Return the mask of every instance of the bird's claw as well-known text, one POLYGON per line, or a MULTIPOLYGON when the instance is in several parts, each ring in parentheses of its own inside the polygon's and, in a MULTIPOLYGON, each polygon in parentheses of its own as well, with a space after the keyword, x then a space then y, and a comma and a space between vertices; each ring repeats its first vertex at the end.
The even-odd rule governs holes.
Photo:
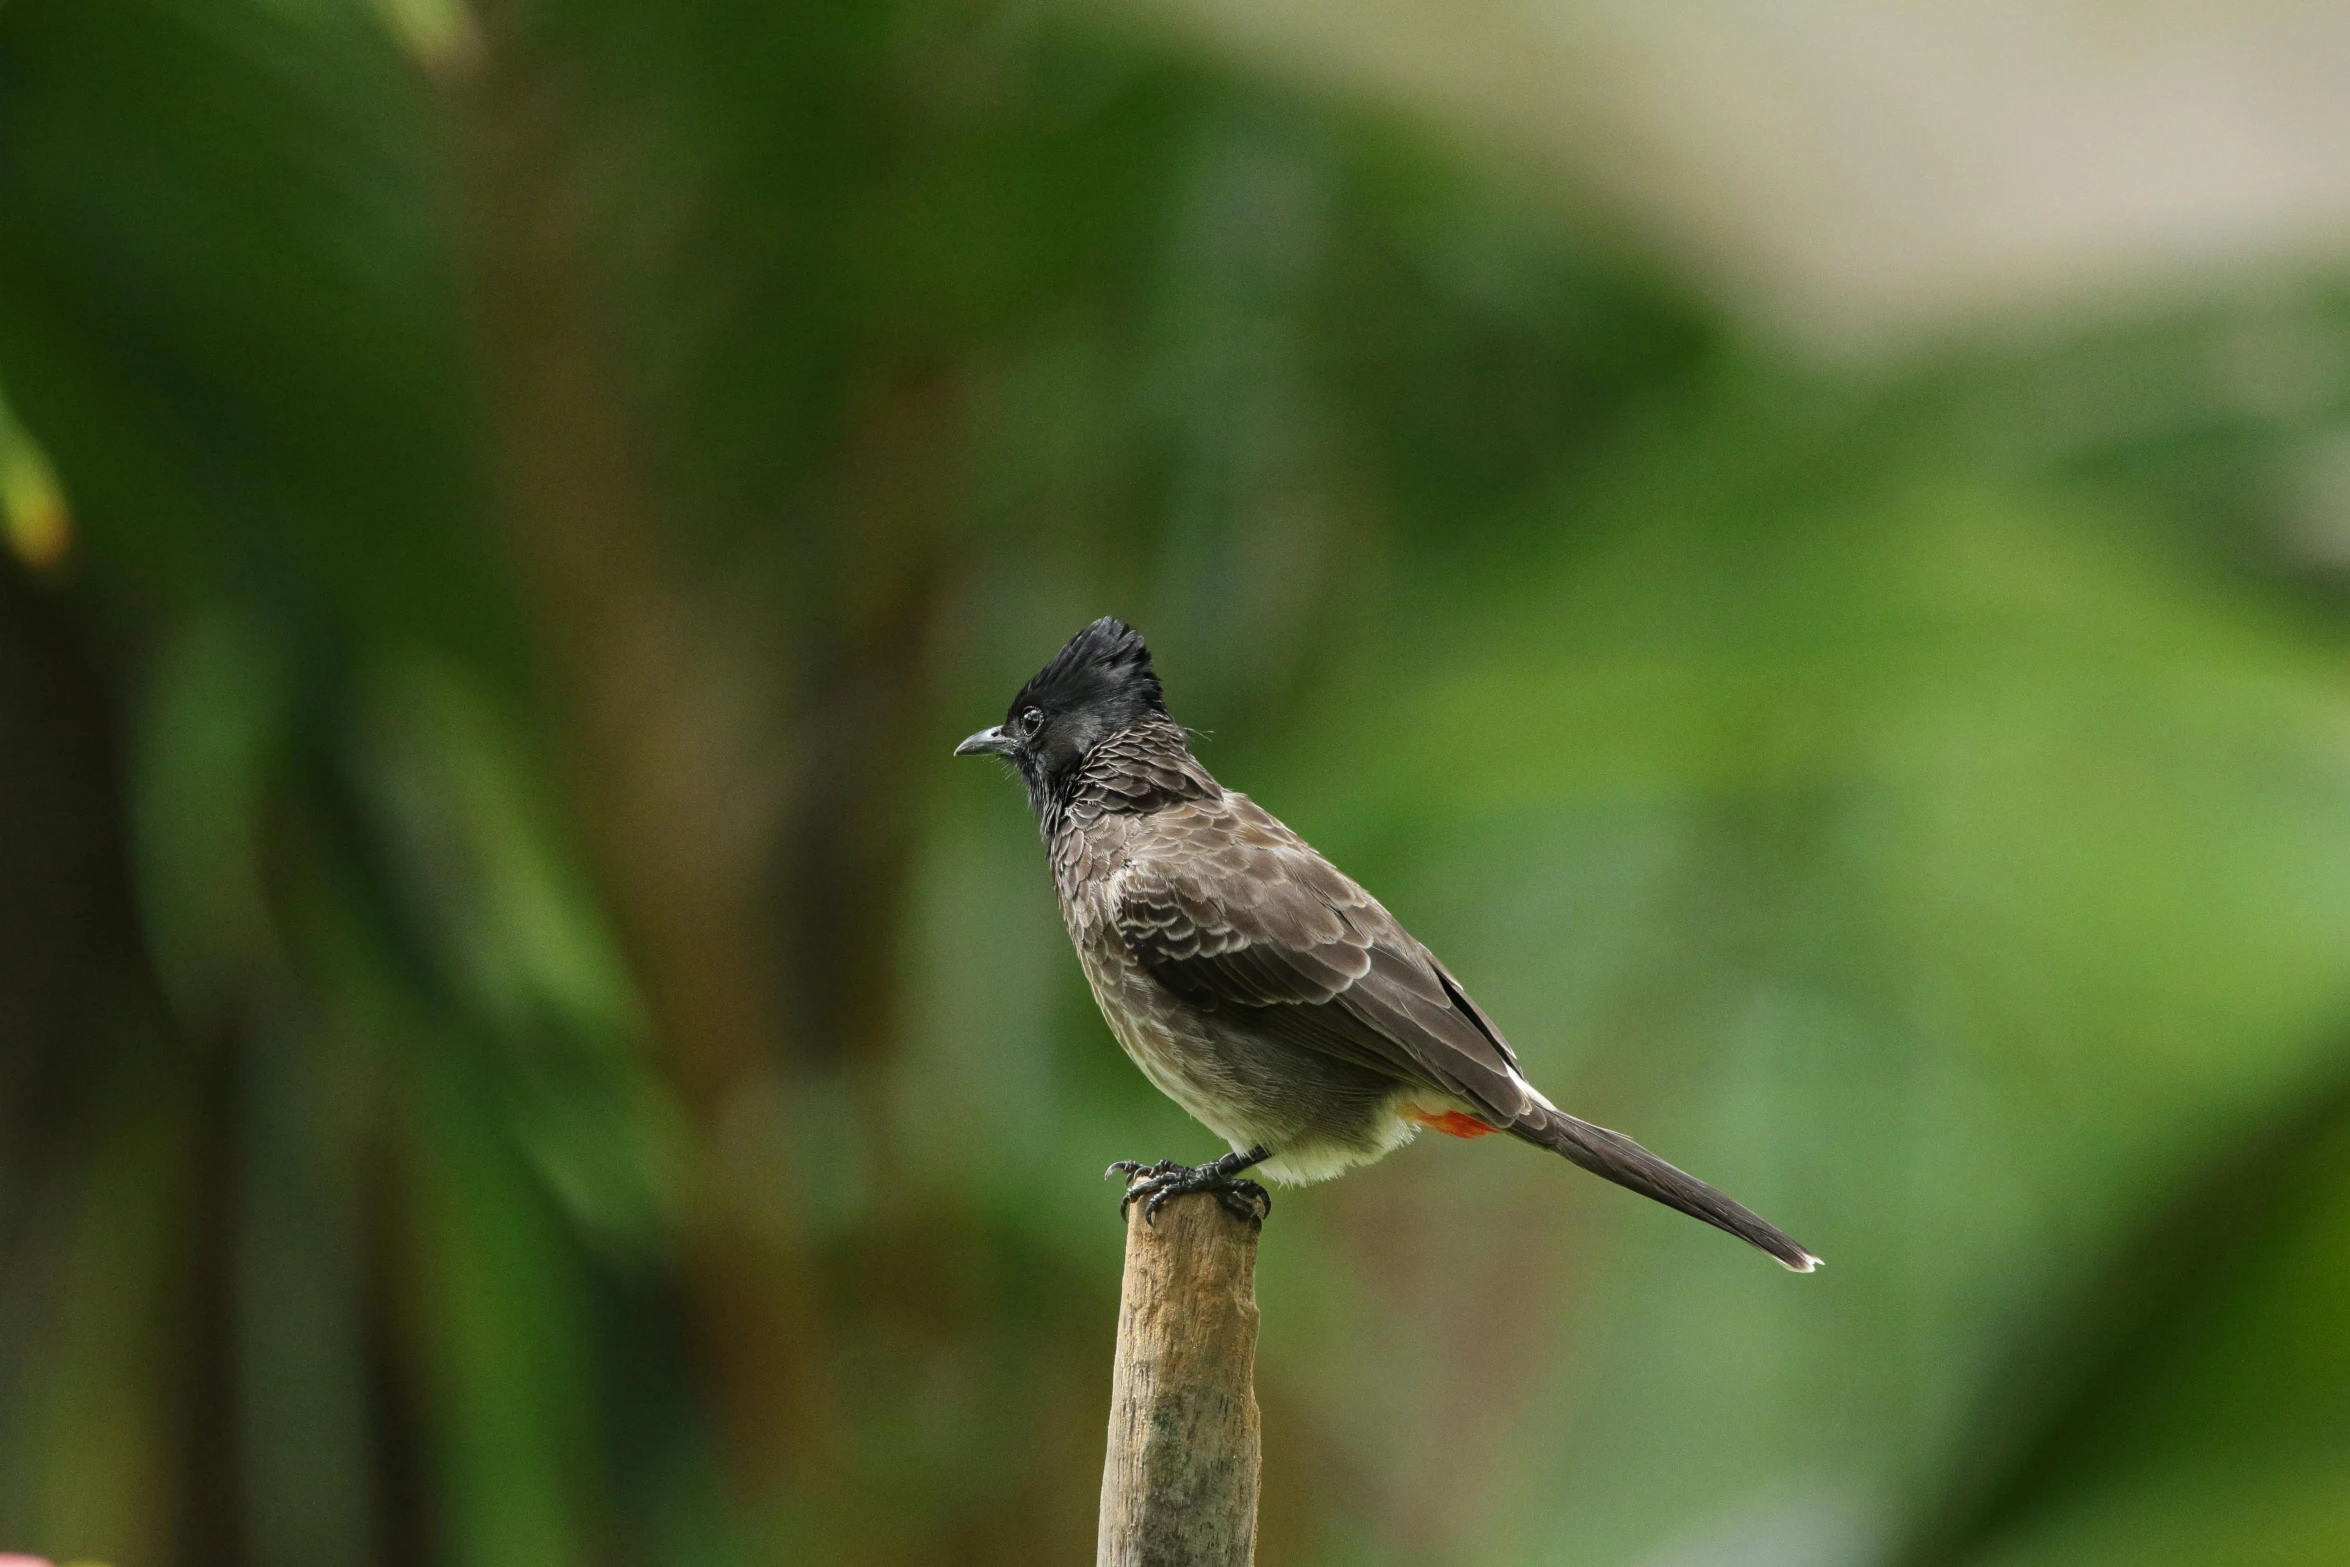
POLYGON ((1254 1229, 1260 1229, 1272 1206, 1269 1192, 1260 1184, 1216 1167, 1217 1161, 1201 1167, 1188 1167, 1166 1159, 1147 1166, 1139 1161, 1125 1160, 1109 1165, 1104 1178, 1121 1174, 1128 1179, 1119 1210, 1124 1219, 1135 1201, 1143 1200, 1146 1223, 1155 1226, 1156 1213, 1174 1197, 1194 1192, 1211 1194, 1230 1215, 1254 1229))

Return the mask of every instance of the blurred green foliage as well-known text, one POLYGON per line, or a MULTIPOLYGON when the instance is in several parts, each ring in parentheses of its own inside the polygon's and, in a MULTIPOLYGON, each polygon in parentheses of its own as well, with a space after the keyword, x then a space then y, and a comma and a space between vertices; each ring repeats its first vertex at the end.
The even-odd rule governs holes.
POLYGON ((1016 790, 946 756, 1075 625, 1109 611, 1140 623, 1209 759, 1375 887, 1469 982, 1555 1095, 1714 1177, 1825 1252, 1828 1272, 1793 1281, 1701 1230, 1511 1147, 1433 1146, 1282 1203, 1263 1254, 1266 1563, 2307 1563, 2350 1550, 2350 1028, 2349 292, 2319 280, 1831 371, 1749 338, 1607 230, 1442 136, 1105 26, 1023 6, 586 0, 6 0, 0 18, 0 1063, 0 1547, 144 1564, 1019 1562, 1080 1559, 1091 1532, 1119 1248, 1106 1161, 1212 1149, 1116 1055, 1069 960, 1016 790))

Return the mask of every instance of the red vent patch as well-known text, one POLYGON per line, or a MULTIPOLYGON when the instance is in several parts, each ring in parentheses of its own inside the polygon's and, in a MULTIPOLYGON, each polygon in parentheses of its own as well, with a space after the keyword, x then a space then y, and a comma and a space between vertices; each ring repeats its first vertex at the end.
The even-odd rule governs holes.
POLYGON ((1439 1113, 1412 1110, 1405 1112, 1410 1118, 1447 1135, 1460 1138, 1475 1138, 1493 1134, 1497 1129, 1461 1111, 1450 1110, 1439 1113))

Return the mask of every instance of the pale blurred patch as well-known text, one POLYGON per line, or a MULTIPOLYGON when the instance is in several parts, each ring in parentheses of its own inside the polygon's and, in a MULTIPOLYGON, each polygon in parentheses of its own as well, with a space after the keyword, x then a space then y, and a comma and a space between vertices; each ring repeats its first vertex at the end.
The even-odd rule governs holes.
POLYGON ((483 46, 479 27, 464 0, 372 0, 375 9, 403 48, 435 75, 446 75, 466 68, 480 56, 483 46))
POLYGON ((62 488, 46 455, 15 420, 4 398, 0 398, 0 528, 10 552, 35 572, 47 572, 62 566, 72 546, 72 525, 62 488))
POLYGON ((2068 321, 2244 273, 2267 275, 2323 265, 2350 252, 2350 95, 2340 91, 2341 63, 2350 57, 2350 10, 2299 0, 2245 7, 2204 0, 2120 7, 2084 1, 1966 6, 1839 0, 1649 6, 1625 0, 1479 0, 1467 5, 1424 0, 1115 0, 1192 27, 1235 54, 1380 94, 1457 133, 1557 170, 1559 194, 1596 197, 1660 254, 1763 328, 1835 353, 1881 353, 2018 312, 2068 321))

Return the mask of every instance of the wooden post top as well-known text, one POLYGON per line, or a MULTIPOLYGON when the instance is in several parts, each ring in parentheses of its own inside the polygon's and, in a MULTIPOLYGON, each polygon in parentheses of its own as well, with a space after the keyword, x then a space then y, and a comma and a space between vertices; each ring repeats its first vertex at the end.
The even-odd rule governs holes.
POLYGON ((1227 1213, 1211 1195, 1191 1194, 1169 1201, 1150 1225, 1139 1201, 1130 1211, 1097 1548, 1097 1567, 1250 1567, 1253 1557, 1259 1482, 1259 1415, 1252 1382, 1258 1314, 1253 1285, 1258 1231, 1227 1213))

